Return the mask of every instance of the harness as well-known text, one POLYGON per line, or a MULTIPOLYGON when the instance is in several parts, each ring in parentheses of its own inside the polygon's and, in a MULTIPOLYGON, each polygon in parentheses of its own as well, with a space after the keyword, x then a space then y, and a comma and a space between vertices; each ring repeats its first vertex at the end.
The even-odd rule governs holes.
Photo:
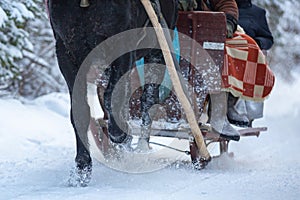
POLYGON ((87 7, 91 4, 89 4, 89 0, 81 0, 80 5, 80 7, 87 7))
POLYGON ((201 3, 204 2, 204 3, 208 9, 212 11, 214 10, 214 6, 212 2, 209 0, 179 0, 179 10, 184 11, 191 11, 195 10, 202 11, 205 9, 203 8, 202 7, 201 3))

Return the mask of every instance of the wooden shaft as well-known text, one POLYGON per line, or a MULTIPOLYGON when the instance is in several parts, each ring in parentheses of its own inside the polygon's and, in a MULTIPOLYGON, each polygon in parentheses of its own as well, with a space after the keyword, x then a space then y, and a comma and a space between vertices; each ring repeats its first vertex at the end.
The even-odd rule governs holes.
POLYGON ((169 74, 175 90, 175 92, 186 114, 187 120, 190 126, 192 134, 194 137, 197 145, 199 149, 199 152, 202 158, 208 160, 210 159, 210 155, 206 147, 201 131, 199 127, 193 110, 191 105, 182 88, 179 77, 176 70, 171 53, 161 25, 158 20, 157 16, 151 4, 150 0, 141 0, 142 3, 151 21, 154 28, 165 60, 169 74))

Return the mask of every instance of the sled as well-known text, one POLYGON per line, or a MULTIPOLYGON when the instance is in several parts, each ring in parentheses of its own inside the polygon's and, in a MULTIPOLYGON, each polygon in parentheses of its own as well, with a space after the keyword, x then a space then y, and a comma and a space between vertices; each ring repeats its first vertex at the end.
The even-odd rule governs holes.
MULTIPOLYGON (((229 154, 229 146, 230 140, 220 137, 220 135, 212 130, 206 123, 200 120, 205 114, 208 101, 207 97, 209 92, 219 92, 222 84, 220 75, 224 62, 224 49, 226 37, 226 18, 224 13, 217 12, 189 11, 187 12, 179 12, 177 27, 179 33, 180 54, 182 57, 180 61, 180 66, 183 76, 187 81, 189 85, 189 90, 193 95, 191 102, 197 117, 199 118, 199 126, 207 146, 216 143, 219 147, 219 155, 224 154, 229 154), (199 81, 208 70, 214 71, 212 82, 203 82, 199 81), (206 54, 205 59, 201 56, 202 52, 206 54)), ((189 145, 184 149, 180 149, 166 145, 163 147, 172 149, 175 151, 183 153, 189 156, 196 169, 199 162, 198 148, 191 133, 191 130, 185 119, 184 113, 181 108, 177 98, 172 90, 168 96, 160 105, 165 109, 165 113, 161 115, 157 114, 153 120, 150 133, 150 137, 174 138, 187 141, 189 145)), ((111 146, 108 135, 106 116, 102 118, 93 117, 90 123, 91 139, 94 145, 104 156, 109 153, 111 146)), ((134 92, 130 100, 130 114, 128 123, 130 124, 130 134, 139 137, 141 130, 140 124, 141 118, 140 105, 139 98, 143 92, 141 88, 134 92)), ((241 128, 238 130, 242 138, 252 136, 259 137, 261 133, 267 131, 267 127, 249 127, 247 128, 241 128)), ((137 70, 133 70, 131 86, 137 89, 140 82, 137 70)), ((98 101, 102 102, 103 89, 100 84, 97 88, 98 101)), ((150 145, 163 145, 158 143, 152 143, 150 138, 150 145)))

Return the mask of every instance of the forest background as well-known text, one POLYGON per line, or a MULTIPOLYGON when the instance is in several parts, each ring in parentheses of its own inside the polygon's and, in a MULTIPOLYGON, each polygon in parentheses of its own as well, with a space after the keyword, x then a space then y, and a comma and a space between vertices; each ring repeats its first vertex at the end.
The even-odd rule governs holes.
MULTIPOLYGON (((54 39, 43 0, 0 0, 0 97, 11 96, 9 97, 32 99, 53 92, 60 92, 67 91, 66 85, 59 71, 55 55, 55 46, 54 39)), ((288 82, 293 82, 296 78, 294 71, 300 71, 300 24, 297 19, 300 19, 300 0, 253 0, 252 2, 266 9, 269 25, 274 37, 275 43, 271 50, 268 53, 268 58, 269 64, 276 76, 281 78, 288 82)))

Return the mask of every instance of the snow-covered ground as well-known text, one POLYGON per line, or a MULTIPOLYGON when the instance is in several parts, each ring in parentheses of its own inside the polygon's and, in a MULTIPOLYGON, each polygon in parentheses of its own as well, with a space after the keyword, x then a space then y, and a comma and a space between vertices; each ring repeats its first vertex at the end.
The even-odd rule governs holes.
POLYGON ((270 97, 265 104, 265 118, 255 121, 254 126, 268 126, 268 131, 262 133, 259 138, 242 138, 240 142, 232 142, 229 149, 234 152, 234 159, 225 156, 214 160, 203 171, 195 171, 186 165, 173 165, 152 173, 135 174, 120 172, 109 168, 94 159, 93 177, 88 187, 68 187, 67 182, 70 172, 74 165, 75 147, 74 135, 69 120, 69 102, 68 95, 57 93, 44 96, 32 101, 24 103, 13 99, 0 99, 0 200, 16 199, 20 200, 47 199, 73 199, 130 199, 203 199, 207 200, 214 199, 233 199, 266 200, 299 199, 300 193, 300 125, 299 121, 300 115, 300 81, 290 85, 286 84, 282 81, 277 79, 275 87, 270 97))

